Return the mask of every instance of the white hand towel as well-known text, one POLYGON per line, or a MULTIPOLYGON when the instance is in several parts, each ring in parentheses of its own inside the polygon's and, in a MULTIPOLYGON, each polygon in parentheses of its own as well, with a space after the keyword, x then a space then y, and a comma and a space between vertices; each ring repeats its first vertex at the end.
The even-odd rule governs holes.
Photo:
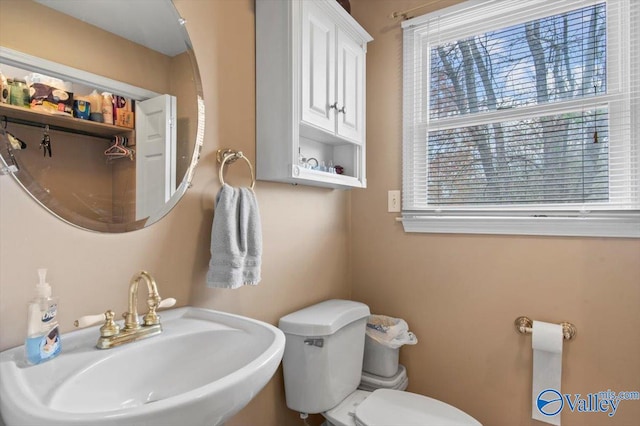
POLYGON ((237 288, 243 285, 257 285, 261 278, 260 274, 262 247, 262 239, 261 224, 256 196, 252 189, 246 188, 235 188, 224 183, 217 196, 211 235, 211 258, 207 275, 207 287, 237 288))

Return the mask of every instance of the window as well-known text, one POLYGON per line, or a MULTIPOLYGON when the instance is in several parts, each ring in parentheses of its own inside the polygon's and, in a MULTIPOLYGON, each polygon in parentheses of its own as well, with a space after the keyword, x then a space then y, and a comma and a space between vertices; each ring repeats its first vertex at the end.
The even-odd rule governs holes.
POLYGON ((564 1, 474 0, 404 22, 403 191, 403 223, 406 231, 640 237, 640 54, 640 2, 626 0, 564 1))

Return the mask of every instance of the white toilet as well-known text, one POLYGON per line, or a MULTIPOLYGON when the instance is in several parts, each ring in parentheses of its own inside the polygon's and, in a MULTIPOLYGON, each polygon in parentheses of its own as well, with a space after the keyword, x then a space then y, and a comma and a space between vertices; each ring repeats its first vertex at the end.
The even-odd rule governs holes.
POLYGON ((283 359, 286 401, 289 408, 304 414, 321 413, 331 426, 396 426, 413 425, 418 426, 481 425, 478 421, 455 407, 425 396, 393 389, 379 389, 372 392, 357 389, 362 377, 362 370, 367 317, 370 313, 368 306, 362 303, 344 300, 329 300, 292 313, 281 318, 278 326, 286 335, 286 344, 283 359))

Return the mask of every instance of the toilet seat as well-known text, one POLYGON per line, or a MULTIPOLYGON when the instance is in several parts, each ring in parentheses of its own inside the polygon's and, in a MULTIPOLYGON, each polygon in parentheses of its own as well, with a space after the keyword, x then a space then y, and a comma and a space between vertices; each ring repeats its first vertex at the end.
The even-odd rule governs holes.
POLYGON ((482 426, 479 422, 464 412, 450 405, 435 399, 413 393, 388 389, 380 389, 375 391, 360 404, 355 411, 356 426, 378 426, 387 425, 418 426, 433 425, 442 426, 465 425, 473 425, 482 426))
POLYGON ((379 389, 373 392, 357 390, 351 394, 337 406, 323 414, 331 425, 350 426, 354 425, 359 426, 463 426, 482 426, 477 420, 460 410, 446 403, 418 394, 402 391, 387 389, 379 389))

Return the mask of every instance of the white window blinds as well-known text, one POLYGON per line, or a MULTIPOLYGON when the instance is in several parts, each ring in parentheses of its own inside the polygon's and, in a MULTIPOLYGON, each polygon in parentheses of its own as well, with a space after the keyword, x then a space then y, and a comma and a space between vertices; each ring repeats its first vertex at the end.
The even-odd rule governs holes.
POLYGON ((420 230, 443 232, 441 226, 424 223, 448 220, 446 233, 455 217, 466 223, 461 232, 493 232, 473 225, 473 217, 482 220, 517 218, 519 233, 590 235, 640 236, 640 11, 640 2, 625 0, 591 1, 508 0, 472 1, 404 22, 403 189, 403 221, 406 225, 422 223, 420 230), (591 217, 584 231, 575 231, 566 219, 591 217), (553 222, 552 230, 542 232, 537 229, 553 222), (536 218, 536 223, 523 223, 521 218, 536 218), (522 228, 530 224, 532 233, 522 228))

